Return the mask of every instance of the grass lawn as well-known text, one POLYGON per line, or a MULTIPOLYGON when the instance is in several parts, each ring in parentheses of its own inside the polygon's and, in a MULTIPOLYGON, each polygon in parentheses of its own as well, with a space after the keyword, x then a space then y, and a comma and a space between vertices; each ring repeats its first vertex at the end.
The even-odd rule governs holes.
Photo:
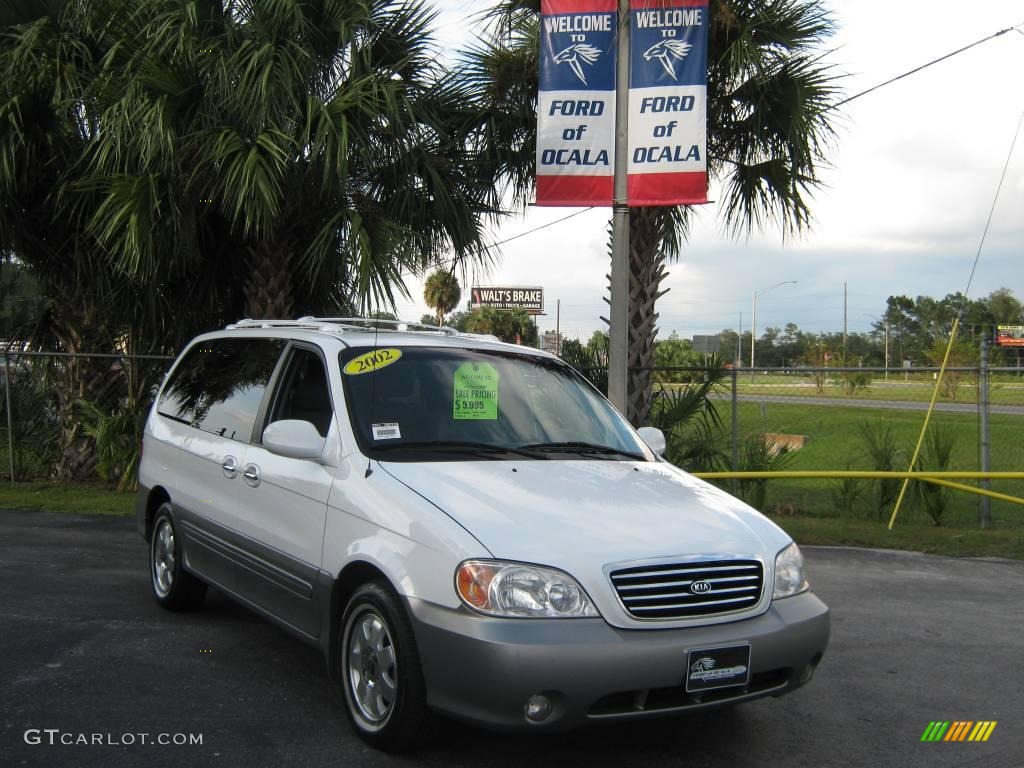
MULTIPOLYGON (((830 375, 820 393, 812 376, 804 374, 760 374, 753 377, 742 373, 737 378, 737 392, 742 395, 753 395, 826 398, 834 399, 839 403, 845 399, 928 402, 931 398, 934 384, 931 374, 917 374, 906 377, 902 374, 891 373, 888 380, 881 377, 873 378, 869 386, 857 388, 853 394, 846 394, 842 386, 841 374, 830 375)), ((992 374, 990 381, 990 402, 994 405, 1013 405, 1024 406, 1024 378, 1011 374, 992 374)), ((977 404, 977 376, 961 372, 955 400, 940 394, 939 403, 954 403, 977 404)), ((731 382, 726 378, 722 392, 728 397, 731 382)))
POLYGON ((1024 527, 1010 528, 1003 527, 985 530, 962 528, 936 527, 928 523, 899 521, 891 532, 887 529, 886 524, 871 520, 779 515, 768 515, 774 522, 786 531, 801 545, 834 545, 907 550, 951 556, 979 556, 1024 559, 1024 527))
MULTIPOLYGON (((785 404, 740 403, 739 419, 741 435, 765 432, 775 432, 808 436, 811 442, 793 454, 787 470, 872 469, 866 457, 860 428, 867 421, 889 425, 902 452, 899 469, 906 469, 924 419, 923 412, 785 404)), ((769 482, 766 511, 820 518, 836 518, 840 515, 832 495, 839 483, 834 480, 773 480, 769 482)), ((991 415, 991 462, 993 471, 1021 471, 1024 467, 1024 417, 1009 415, 991 415)), ((978 470, 978 419, 974 414, 935 413, 931 424, 949 424, 957 437, 950 470, 978 470)), ((942 519, 942 528, 973 529, 977 526, 978 496, 953 491, 949 506, 942 519)), ((1024 532, 1024 506, 993 500, 991 506, 994 528, 1024 532)), ((883 519, 887 522, 891 510, 879 512, 870 508, 870 483, 865 481, 861 487, 864 492, 852 515, 843 513, 847 521, 874 525, 883 519)), ((897 522, 935 528, 909 490, 897 522)), ((1024 498, 1024 481, 996 481, 993 490, 1024 498)), ((728 424, 728 412, 722 412, 723 417, 728 424)))
POLYGON ((31 508, 57 512, 125 516, 134 512, 135 493, 119 493, 108 485, 87 483, 63 484, 43 482, 13 484, 0 481, 0 509, 18 509, 31 508))

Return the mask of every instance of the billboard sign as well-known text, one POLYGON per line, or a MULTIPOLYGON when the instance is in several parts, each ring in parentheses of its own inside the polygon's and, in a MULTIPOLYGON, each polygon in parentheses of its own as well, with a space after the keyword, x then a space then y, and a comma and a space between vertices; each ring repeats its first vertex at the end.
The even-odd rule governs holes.
POLYGON ((694 335, 692 339, 692 345, 695 352, 706 354, 718 354, 720 349, 721 341, 720 335, 694 335))
POLYGON ((502 310, 522 309, 533 315, 542 314, 544 309, 543 288, 539 287, 490 287, 476 286, 471 289, 471 305, 474 310, 483 307, 489 307, 502 310))
POLYGON ((1004 347, 1024 347, 1024 326, 1018 325, 1002 325, 997 326, 996 345, 1004 347))

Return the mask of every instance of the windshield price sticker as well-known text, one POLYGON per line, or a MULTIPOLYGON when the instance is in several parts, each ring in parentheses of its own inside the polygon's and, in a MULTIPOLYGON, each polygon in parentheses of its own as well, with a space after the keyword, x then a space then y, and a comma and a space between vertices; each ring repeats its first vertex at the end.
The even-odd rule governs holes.
POLYGON ((403 356, 401 350, 394 348, 385 348, 383 349, 376 349, 356 357, 351 360, 344 366, 343 371, 346 375, 356 375, 374 372, 395 362, 403 356))
POLYGON ((498 420, 498 389, 499 379, 497 371, 488 363, 467 362, 456 368, 453 379, 453 420, 498 420))

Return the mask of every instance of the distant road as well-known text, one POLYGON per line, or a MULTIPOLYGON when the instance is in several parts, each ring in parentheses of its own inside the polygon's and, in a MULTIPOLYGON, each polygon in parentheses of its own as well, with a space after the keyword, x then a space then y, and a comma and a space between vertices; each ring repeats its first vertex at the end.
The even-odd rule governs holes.
MULTIPOLYGON (((759 402, 785 404, 806 405, 922 411, 928 410, 928 402, 918 401, 881 400, 775 395, 749 394, 738 394, 738 400, 745 402, 759 402)), ((935 407, 936 412, 977 413, 978 407, 976 403, 960 403, 938 402, 935 407)), ((991 414, 1024 415, 1024 406, 1012 405, 993 405, 989 409, 991 414)), ((727 393, 717 393, 715 398, 728 401, 732 396, 727 393)))

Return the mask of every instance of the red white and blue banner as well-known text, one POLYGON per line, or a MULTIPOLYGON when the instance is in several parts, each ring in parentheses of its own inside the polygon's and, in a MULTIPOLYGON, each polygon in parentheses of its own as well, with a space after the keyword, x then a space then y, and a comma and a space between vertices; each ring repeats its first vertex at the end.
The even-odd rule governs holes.
POLYGON ((616 64, 617 0, 542 0, 540 76, 538 104, 537 157, 537 206, 607 206, 611 204, 613 191, 616 64))
MULTIPOLYGON (((706 143, 706 99, 708 0, 632 0, 628 150, 628 203, 632 206, 691 204, 707 202, 706 143)), ((540 76, 537 145, 537 206, 607 206, 613 202, 617 10, 617 0, 542 0, 540 76)))
POLYGON ((628 193, 630 206, 656 206, 707 203, 706 128, 708 15, 708 0, 631 0, 628 193))

